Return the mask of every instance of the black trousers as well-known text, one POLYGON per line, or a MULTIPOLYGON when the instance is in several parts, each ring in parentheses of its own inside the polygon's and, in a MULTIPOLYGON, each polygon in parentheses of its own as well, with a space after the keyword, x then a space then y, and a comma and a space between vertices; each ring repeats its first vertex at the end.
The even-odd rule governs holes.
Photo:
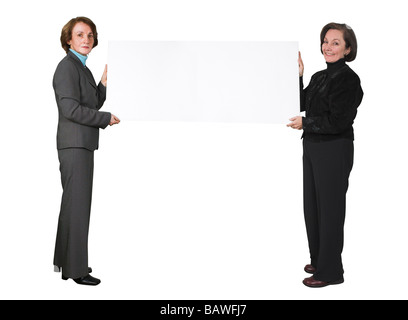
POLYGON ((60 163, 61 180, 63 191, 57 231, 54 259, 54 265, 61 268, 64 276, 73 279, 88 275, 88 238, 92 193, 94 161, 94 152, 81 148, 69 148, 67 149, 58 150, 58 155, 60 163))
POLYGON ((311 262, 316 269, 314 279, 328 282, 343 279, 343 268, 341 255, 343 250, 345 213, 346 209, 346 194, 348 187, 348 180, 353 164, 354 147, 352 139, 340 139, 332 141, 320 142, 303 141, 303 154, 304 212, 311 262))

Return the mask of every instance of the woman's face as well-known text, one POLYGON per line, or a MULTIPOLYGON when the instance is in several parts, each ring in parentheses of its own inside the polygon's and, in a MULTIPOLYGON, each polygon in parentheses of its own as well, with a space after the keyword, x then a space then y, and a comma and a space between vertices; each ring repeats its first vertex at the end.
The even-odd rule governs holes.
POLYGON ((344 57, 350 52, 351 48, 346 49, 346 45, 345 41, 343 37, 343 32, 339 30, 333 29, 329 29, 326 34, 322 46, 322 50, 325 60, 330 63, 335 62, 344 57))
POLYGON ((92 30, 89 25, 82 22, 77 22, 72 31, 72 37, 70 41, 68 41, 70 48, 81 54, 85 56, 89 54, 93 48, 94 40, 94 36, 92 30))

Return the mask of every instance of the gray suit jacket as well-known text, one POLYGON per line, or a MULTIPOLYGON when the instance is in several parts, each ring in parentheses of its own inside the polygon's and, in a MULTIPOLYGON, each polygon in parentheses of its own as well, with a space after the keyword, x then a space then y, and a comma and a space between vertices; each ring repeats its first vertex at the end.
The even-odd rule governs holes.
POLYGON ((111 113, 98 111, 102 106, 106 98, 106 89, 100 82, 97 86, 93 76, 88 68, 83 66, 81 62, 70 50, 58 65, 53 78, 53 86, 57 103, 59 116, 57 135, 57 149, 74 148, 85 148, 92 151, 98 149, 99 141, 99 128, 103 129, 107 127, 111 118, 111 113))

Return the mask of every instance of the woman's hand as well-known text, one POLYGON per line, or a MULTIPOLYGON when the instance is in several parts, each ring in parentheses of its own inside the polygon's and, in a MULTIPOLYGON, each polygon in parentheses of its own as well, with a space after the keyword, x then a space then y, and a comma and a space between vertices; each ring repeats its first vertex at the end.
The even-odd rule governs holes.
POLYGON ((301 116, 298 116, 288 119, 293 122, 287 124, 287 127, 292 127, 290 128, 301 130, 302 128, 302 118, 301 116))
POLYGON ((304 72, 304 67, 303 62, 302 60, 300 50, 299 52, 298 62, 299 66, 299 77, 302 77, 304 72))
POLYGON ((115 116, 116 115, 111 114, 111 119, 109 125, 111 126, 115 124, 118 124, 120 121, 120 119, 115 116))
POLYGON ((106 88, 107 84, 107 65, 105 65, 105 67, 101 80, 101 82, 106 88))

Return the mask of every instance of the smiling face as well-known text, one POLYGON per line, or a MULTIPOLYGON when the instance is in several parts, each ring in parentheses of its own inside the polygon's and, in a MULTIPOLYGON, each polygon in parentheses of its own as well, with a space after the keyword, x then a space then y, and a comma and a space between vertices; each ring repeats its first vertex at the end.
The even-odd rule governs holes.
POLYGON ((322 52, 326 61, 327 62, 331 63, 335 62, 344 57, 350 52, 351 48, 346 48, 346 44, 343 36, 343 32, 339 30, 333 29, 329 29, 326 34, 322 46, 322 52))
POLYGON ((82 22, 78 22, 72 30, 72 39, 67 42, 70 46, 70 48, 81 54, 85 56, 89 54, 93 48, 94 42, 94 36, 92 30, 90 26, 82 22))

